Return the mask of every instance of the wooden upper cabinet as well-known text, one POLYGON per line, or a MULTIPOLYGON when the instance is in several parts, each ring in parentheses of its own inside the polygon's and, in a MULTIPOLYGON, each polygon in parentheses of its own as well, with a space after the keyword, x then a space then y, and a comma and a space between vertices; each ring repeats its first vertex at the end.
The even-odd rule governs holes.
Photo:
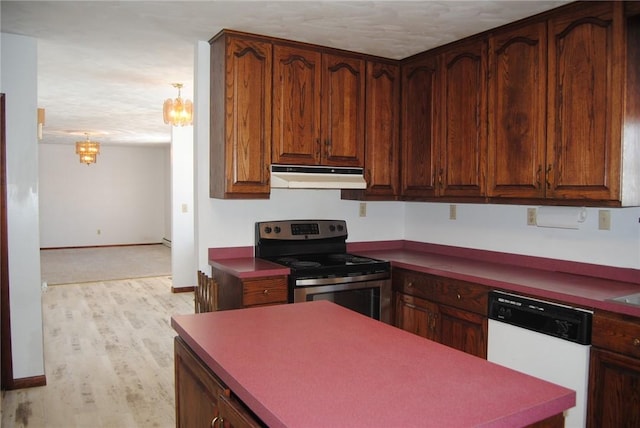
POLYGON ((288 46, 275 45, 273 53, 273 120, 272 163, 315 165, 320 164, 321 150, 321 122, 321 52, 288 46))
POLYGON ((406 198, 419 197, 431 197, 436 195, 436 168, 438 153, 435 139, 437 87, 436 88, 437 60, 435 56, 421 56, 410 60, 402 65, 401 70, 402 75, 401 128, 401 195, 406 198))
POLYGON ((400 117, 400 68, 396 64, 368 61, 366 65, 366 91, 367 97, 365 127, 365 172, 367 184, 366 194, 390 197, 397 197, 399 190, 399 160, 400 156, 399 141, 400 117))
POLYGON ((216 198, 268 198, 270 193, 269 170, 271 146, 272 47, 270 42, 258 39, 228 34, 223 32, 211 41, 211 72, 210 171, 210 196, 216 198))
POLYGON ((587 3, 569 13, 553 15, 548 22, 549 89, 548 130, 547 197, 558 199, 581 199, 620 200, 621 132, 624 85, 623 74, 624 52, 623 4, 619 2, 587 3))
POLYGON ((489 41, 489 96, 488 107, 489 111, 488 132, 488 197, 544 198, 545 194, 546 140, 546 81, 547 65, 546 22, 540 22, 527 26, 492 35, 489 41))
POLYGON ((474 40, 466 43, 454 46, 442 54, 440 73, 441 95, 440 99, 441 119, 439 131, 440 153, 438 176, 439 195, 444 196, 476 197, 485 195, 486 180, 487 116, 487 67, 486 63, 487 47, 486 40, 474 40))
POLYGON ((365 79, 365 62, 362 58, 331 54, 322 54, 322 61, 322 157, 321 164, 325 165, 362 167, 364 163, 365 79))
POLYGON ((274 48, 273 142, 272 163, 312 165, 351 166, 363 167, 364 159, 365 62, 362 58, 330 54, 301 46, 280 45, 276 44, 274 48))

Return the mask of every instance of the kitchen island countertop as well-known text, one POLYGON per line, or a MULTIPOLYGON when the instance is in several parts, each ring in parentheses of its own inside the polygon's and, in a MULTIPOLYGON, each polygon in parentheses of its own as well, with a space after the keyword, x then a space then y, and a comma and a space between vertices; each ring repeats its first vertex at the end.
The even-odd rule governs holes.
POLYGON ((179 335, 200 358, 231 390, 246 405, 269 427, 315 427, 338 426, 361 427, 377 426, 468 427, 510 427, 527 425, 561 413, 575 404, 575 393, 570 390, 511 370, 403 331, 326 301, 318 301, 190 315, 173 315, 172 325, 179 335))

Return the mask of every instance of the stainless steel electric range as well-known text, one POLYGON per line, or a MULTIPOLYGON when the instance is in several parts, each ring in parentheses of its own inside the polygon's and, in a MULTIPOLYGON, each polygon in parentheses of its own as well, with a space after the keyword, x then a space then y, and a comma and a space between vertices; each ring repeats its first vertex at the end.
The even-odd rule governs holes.
POLYGON ((288 283, 288 299, 290 303, 317 300, 329 300, 373 318, 391 324, 391 271, 389 262, 351 254, 346 252, 347 226, 345 220, 281 220, 257 222, 255 226, 255 256, 291 268, 288 283))

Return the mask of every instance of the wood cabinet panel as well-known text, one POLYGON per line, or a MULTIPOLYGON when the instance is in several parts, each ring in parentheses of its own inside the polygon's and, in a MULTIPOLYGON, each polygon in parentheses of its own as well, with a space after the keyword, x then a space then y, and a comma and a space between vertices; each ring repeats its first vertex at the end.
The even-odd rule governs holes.
POLYGON ((268 198, 270 192, 269 177, 269 170, 271 147, 272 48, 270 42, 228 34, 222 34, 211 41, 211 65, 210 182, 210 196, 216 198, 268 198))
POLYGON ((342 166, 353 166, 362 167, 364 163, 365 79, 365 61, 360 58, 329 54, 322 54, 322 140, 323 150, 322 163, 327 165, 342 166))
POLYGON ((486 317, 482 316, 448 306, 440 305, 439 308, 440 330, 440 342, 445 345, 482 358, 487 359, 487 354, 488 321, 486 317))
POLYGON ((400 70, 398 65, 368 61, 366 65, 366 93, 365 146, 365 171, 367 184, 366 195, 376 195, 394 197, 398 195, 399 189, 399 163, 400 153, 399 140, 400 118, 400 70))
POLYGON ((395 293, 396 302, 395 309, 395 325, 404 330, 417 335, 431 340, 438 341, 440 337, 438 327, 438 305, 420 298, 399 293, 395 293))
POLYGON ((287 303, 287 283, 285 275, 278 277, 269 277, 243 280, 243 306, 250 306, 283 303, 287 303))
POLYGON ((421 56, 402 65, 401 70, 402 75, 401 138, 401 195, 408 198, 431 197, 435 196, 437 192, 436 183, 436 171, 438 155, 435 133, 437 121, 436 116, 436 101, 438 96, 437 81, 436 77, 438 65, 436 56, 421 56))
POLYGON ((531 25, 492 35, 489 40, 489 107, 488 176, 487 196, 534 198, 544 198, 545 192, 544 171, 546 167, 546 89, 547 57, 546 22, 538 22, 531 25))
POLYGON ((487 110, 486 78, 487 74, 486 57, 487 51, 485 39, 459 45, 445 51, 442 55, 440 77, 442 90, 440 100, 441 116, 439 142, 441 143, 439 165, 440 196, 484 196, 486 184, 487 110))
POLYGON ((640 359, 640 321, 636 318, 619 314, 597 312, 593 317, 592 334, 592 345, 640 359))
POLYGON ((484 286, 403 269, 393 269, 392 274, 393 287, 395 291, 395 325, 405 330, 473 355, 487 359, 487 333, 488 323, 487 319, 488 289, 484 286))
POLYGON ((211 426, 212 422, 219 414, 218 405, 218 398, 226 389, 221 382, 210 373, 180 338, 176 337, 174 342, 175 356, 175 376, 176 426, 180 428, 203 427, 211 426))
POLYGON ((610 427, 635 427, 640 426, 640 360, 615 353, 592 347, 591 353, 589 385, 588 416, 587 427, 591 428, 610 427))
POLYGON ((623 40, 622 5, 617 2, 586 3, 588 4, 569 13, 552 15, 548 24, 549 97, 548 128, 547 197, 555 199, 589 199, 616 200, 620 198, 621 111, 624 89, 623 72, 623 40))
POLYGON ((271 159, 273 163, 317 165, 321 162, 320 140, 321 116, 321 53, 317 51, 275 44, 273 54, 273 135, 271 159))

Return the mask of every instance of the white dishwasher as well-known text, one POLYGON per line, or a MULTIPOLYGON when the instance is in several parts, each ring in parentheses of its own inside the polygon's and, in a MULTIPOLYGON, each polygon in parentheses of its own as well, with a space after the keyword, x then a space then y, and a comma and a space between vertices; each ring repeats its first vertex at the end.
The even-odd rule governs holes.
POLYGON ((586 423, 589 363, 591 336, 592 311, 492 290, 489 294, 488 347, 488 360, 523 373, 557 384, 576 391, 576 406, 566 412, 565 426, 571 428, 584 428, 586 423))

